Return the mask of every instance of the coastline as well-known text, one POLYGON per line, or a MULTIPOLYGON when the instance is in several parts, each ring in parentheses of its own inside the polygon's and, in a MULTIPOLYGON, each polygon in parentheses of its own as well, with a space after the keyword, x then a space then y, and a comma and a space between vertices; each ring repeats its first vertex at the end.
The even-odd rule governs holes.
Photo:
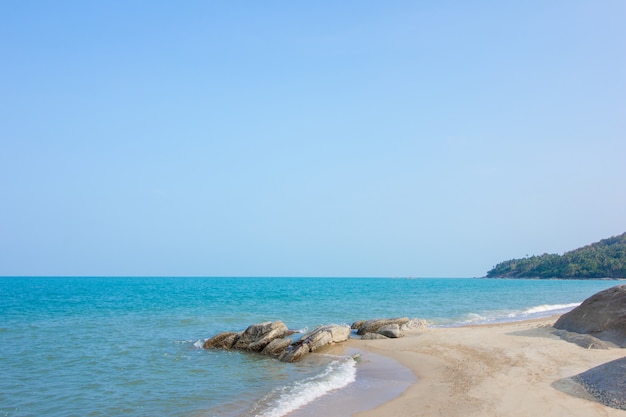
POLYGON ((549 318, 448 328, 426 328, 400 339, 370 340, 350 339, 344 348, 345 353, 355 349, 367 354, 380 355, 396 361, 412 371, 416 378, 400 395, 368 410, 355 412, 354 417, 380 417, 392 415, 396 417, 435 416, 483 416, 488 415, 510 417, 534 416, 583 417, 595 416, 626 417, 626 411, 610 408, 599 403, 570 378, 593 367, 624 356, 626 352, 622 349, 586 349, 565 341, 550 333, 558 315, 549 318))

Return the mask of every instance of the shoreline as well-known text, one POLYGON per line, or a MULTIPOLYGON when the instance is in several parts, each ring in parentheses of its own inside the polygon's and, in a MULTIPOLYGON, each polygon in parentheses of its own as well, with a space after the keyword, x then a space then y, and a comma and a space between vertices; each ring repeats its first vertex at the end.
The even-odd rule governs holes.
POLYGON ((433 416, 547 416, 571 417, 608 416, 626 416, 626 411, 611 408, 601 404, 570 378, 593 367, 626 356, 625 349, 587 349, 565 341, 551 333, 558 315, 551 317, 493 324, 483 324, 449 328, 426 328, 399 339, 371 340, 350 339, 347 347, 386 356, 397 361, 415 374, 416 380, 400 395, 372 409, 356 413, 354 417, 380 417, 392 415, 396 417, 433 416))
POLYGON ((385 374, 384 367, 396 362, 412 372, 415 378, 411 381, 405 380, 404 390, 391 397, 384 393, 376 399, 363 390, 359 396, 352 392, 341 390, 319 400, 309 409, 293 413, 297 417, 318 415, 321 409, 326 416, 382 417, 475 416, 530 417, 536 415, 562 417, 588 417, 593 416, 626 417, 626 411, 607 407, 598 402, 570 378, 593 367, 626 356, 626 349, 587 349, 563 340, 551 333, 557 316, 519 321, 440 328, 424 328, 398 339, 369 340, 351 339, 343 345, 333 348, 332 353, 348 355, 358 352, 374 361, 392 360, 385 365, 371 368, 370 372, 380 372, 374 379, 389 379, 389 373, 385 374), (342 405, 341 409, 334 408, 340 401, 342 405))

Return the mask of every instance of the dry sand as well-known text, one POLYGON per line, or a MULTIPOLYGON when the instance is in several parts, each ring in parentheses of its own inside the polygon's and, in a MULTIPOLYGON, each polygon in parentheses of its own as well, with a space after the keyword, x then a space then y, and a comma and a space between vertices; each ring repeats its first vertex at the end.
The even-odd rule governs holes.
POLYGON ((626 356, 626 349, 596 350, 586 349, 565 341, 551 334, 555 318, 469 327, 426 329, 400 339, 370 340, 351 339, 347 344, 351 348, 391 357, 412 370, 417 377, 417 381, 398 397, 371 410, 358 413, 358 417, 460 416, 545 417, 555 416, 566 417, 617 416, 626 417, 626 411, 609 408, 597 402, 583 389, 569 378, 597 365, 626 356))

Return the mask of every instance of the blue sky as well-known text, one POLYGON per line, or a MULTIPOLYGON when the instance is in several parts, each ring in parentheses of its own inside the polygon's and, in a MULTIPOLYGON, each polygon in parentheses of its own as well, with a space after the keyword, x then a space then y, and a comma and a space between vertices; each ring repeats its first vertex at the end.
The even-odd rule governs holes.
POLYGON ((559 253, 626 231, 626 1, 460 1, 174 2, 136 0, 126 2, 56 1, 0 3, 0 251, 0 275, 378 276, 462 277, 480 276, 501 260, 546 252, 559 253))

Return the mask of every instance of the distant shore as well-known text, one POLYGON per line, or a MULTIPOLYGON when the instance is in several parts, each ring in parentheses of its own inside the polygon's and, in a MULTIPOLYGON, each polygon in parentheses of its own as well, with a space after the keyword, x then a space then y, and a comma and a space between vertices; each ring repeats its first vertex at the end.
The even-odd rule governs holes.
MULTIPOLYGON (((583 348, 563 340, 552 334, 552 325, 558 317, 504 323, 448 328, 428 328, 400 339, 368 340, 350 339, 344 352, 361 351, 365 360, 371 355, 381 355, 394 360, 411 370, 416 378, 400 395, 368 410, 357 412, 356 417, 500 416, 514 417, 552 416, 557 417, 626 416, 626 411, 610 408, 599 403, 570 378, 593 367, 624 356, 626 352, 622 349, 597 350, 583 348)), ((356 397, 352 394, 346 398, 341 410, 324 409, 326 416, 346 416, 346 410, 365 410, 359 401, 371 401, 371 398, 356 397)))

